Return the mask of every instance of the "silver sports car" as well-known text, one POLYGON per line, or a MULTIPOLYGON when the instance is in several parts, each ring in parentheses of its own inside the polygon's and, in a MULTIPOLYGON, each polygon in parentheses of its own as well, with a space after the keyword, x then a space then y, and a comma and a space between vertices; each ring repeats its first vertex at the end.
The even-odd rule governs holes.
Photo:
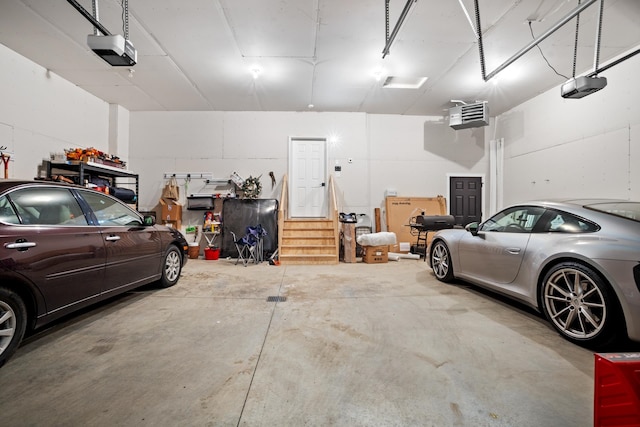
POLYGON ((640 202, 598 199, 532 202, 509 207, 481 223, 471 223, 464 229, 439 230, 433 237, 427 256, 436 277, 445 283, 458 278, 506 295, 523 302, 544 313, 554 327, 568 340, 596 349, 604 347, 626 335, 633 341, 640 341, 640 202))

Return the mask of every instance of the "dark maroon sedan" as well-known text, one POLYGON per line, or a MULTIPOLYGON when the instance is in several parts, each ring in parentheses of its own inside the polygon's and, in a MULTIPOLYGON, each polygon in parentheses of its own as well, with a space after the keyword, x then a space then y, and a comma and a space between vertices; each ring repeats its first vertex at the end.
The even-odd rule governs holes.
POLYGON ((0 181, 0 367, 15 352, 26 330, 36 328, 66 314, 125 291, 154 282, 163 288, 176 284, 186 261, 188 245, 181 233, 169 227, 156 225, 153 217, 142 215, 114 197, 92 190, 77 186, 41 181, 0 181))

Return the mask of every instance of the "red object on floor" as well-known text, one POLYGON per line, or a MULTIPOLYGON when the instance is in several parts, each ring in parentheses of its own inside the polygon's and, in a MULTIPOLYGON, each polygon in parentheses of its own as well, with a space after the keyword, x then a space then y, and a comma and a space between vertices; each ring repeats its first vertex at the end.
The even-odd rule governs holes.
POLYGON ((220 249, 218 248, 205 248, 204 253, 206 261, 207 260, 218 260, 219 258, 220 253, 220 249))
POLYGON ((594 391, 594 427, 640 427, 640 353, 606 353, 602 354, 595 354, 594 391))

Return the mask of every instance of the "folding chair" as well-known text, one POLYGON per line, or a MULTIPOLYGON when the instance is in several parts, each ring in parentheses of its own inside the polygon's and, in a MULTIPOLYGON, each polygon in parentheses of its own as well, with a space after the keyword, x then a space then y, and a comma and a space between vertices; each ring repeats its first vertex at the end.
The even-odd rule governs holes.
POLYGON ((238 253, 238 257, 235 264, 237 265, 240 260, 244 264, 242 265, 246 267, 249 262, 253 260, 255 263, 255 243, 252 244, 246 237, 247 236, 238 239, 235 233, 231 230, 231 234, 238 253))
POLYGON ((245 235, 245 239, 251 244, 255 246, 253 256, 255 262, 258 263, 264 261, 264 238, 267 234, 266 230, 259 224, 256 226, 248 226, 246 229, 247 234, 245 235))

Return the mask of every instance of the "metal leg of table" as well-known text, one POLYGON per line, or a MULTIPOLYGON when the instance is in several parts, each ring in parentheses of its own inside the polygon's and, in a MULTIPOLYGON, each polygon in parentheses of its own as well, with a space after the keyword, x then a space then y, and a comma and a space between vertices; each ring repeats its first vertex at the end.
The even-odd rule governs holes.
POLYGON ((203 234, 207 243, 209 247, 213 247, 216 239, 218 237, 219 233, 214 233, 204 232, 203 234))

